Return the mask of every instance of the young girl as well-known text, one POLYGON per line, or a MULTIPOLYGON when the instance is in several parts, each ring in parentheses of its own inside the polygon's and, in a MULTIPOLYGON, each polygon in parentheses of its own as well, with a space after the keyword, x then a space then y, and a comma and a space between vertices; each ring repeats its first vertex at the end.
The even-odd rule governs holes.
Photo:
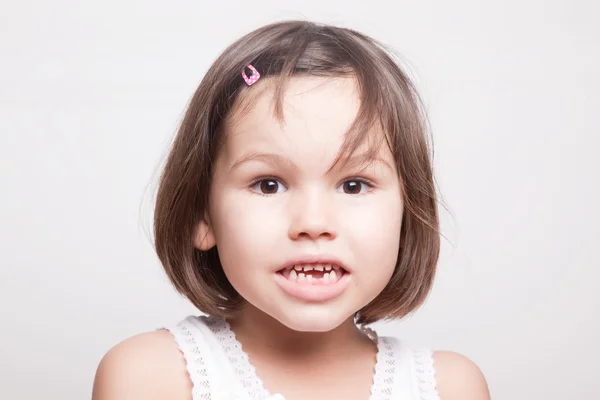
POLYGON ((172 148, 160 182, 155 213, 156 251, 173 285, 207 316, 190 316, 174 326, 128 339, 108 352, 98 367, 93 396, 95 400, 142 399, 244 400, 265 399, 427 400, 489 399, 485 379, 474 363, 459 354, 410 348, 394 337, 381 337, 365 326, 379 320, 401 319, 422 304, 430 290, 438 258, 440 237, 434 184, 424 116, 418 96, 406 75, 377 41, 352 30, 306 22, 284 22, 265 26, 237 40, 214 62, 193 97, 172 148))

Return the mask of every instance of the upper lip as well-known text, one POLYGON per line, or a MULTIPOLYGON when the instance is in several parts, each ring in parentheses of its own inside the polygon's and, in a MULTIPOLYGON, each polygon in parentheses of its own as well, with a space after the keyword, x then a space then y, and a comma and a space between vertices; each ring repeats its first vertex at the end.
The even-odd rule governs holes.
POLYGON ((330 255, 320 254, 315 255, 302 255, 295 258, 291 259, 283 264, 277 271, 292 268, 296 265, 315 264, 328 265, 326 264, 336 265, 342 268, 347 272, 350 272, 350 269, 341 261, 337 258, 330 255))

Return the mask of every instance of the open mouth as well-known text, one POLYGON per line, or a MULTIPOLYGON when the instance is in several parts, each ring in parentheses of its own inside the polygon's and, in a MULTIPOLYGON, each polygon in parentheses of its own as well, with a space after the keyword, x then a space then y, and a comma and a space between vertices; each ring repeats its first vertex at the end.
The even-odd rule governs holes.
POLYGON ((299 264, 288 267, 277 272, 289 281, 306 284, 319 285, 333 284, 339 281, 344 275, 348 273, 344 268, 334 264, 323 264, 316 263, 312 264, 299 264))
POLYGON ((275 276, 275 280, 278 286, 286 293, 296 298, 306 302, 316 302, 320 303, 332 300, 343 294, 350 285, 351 275, 350 271, 341 266, 341 264, 333 259, 321 257, 305 257, 305 259, 289 263, 283 268, 276 272, 275 276))

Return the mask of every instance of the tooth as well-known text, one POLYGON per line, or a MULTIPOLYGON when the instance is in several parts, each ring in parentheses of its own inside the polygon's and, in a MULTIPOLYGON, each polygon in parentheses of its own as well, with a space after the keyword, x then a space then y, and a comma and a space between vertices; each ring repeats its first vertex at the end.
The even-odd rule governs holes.
POLYGON ((295 270, 292 270, 289 276, 289 280, 295 281, 297 278, 297 274, 295 270))
POLYGON ((325 273, 323 276, 323 280, 326 284, 327 283, 330 281, 330 273, 325 273))
POLYGON ((301 271, 302 269, 302 267, 298 265, 295 265, 294 268, 296 271, 301 271))
POLYGON ((305 281, 306 279, 306 277, 304 273, 299 273, 298 276, 298 281, 305 281))
POLYGON ((313 276, 311 275, 306 275, 306 278, 307 282, 312 282, 313 278, 313 276))
POLYGON ((304 271, 309 271, 313 270, 313 266, 306 265, 308 266, 304 266, 304 271))
POLYGON ((337 282, 337 275, 335 271, 331 271, 329 275, 330 275, 330 281, 333 283, 337 282))
POLYGON ((326 271, 330 271, 332 268, 332 266, 330 265, 326 265, 325 268, 326 271))
POLYGON ((317 271, 323 271, 323 266, 321 265, 317 265, 313 268, 317 271))

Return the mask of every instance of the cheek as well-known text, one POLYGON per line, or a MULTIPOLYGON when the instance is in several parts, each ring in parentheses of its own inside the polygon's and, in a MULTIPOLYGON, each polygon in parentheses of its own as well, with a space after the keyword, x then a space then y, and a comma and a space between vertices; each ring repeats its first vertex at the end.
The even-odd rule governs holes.
POLYGON ((260 260, 265 258, 265 254, 270 254, 276 251, 277 243, 281 241, 281 235, 287 234, 285 227, 285 218, 282 214, 279 206, 268 198, 245 193, 232 191, 231 193, 224 193, 220 196, 215 196, 215 206, 211 208, 211 218, 221 262, 226 271, 237 265, 246 265, 253 260, 260 260))
POLYGON ((379 274, 386 276, 392 273, 398 257, 400 234, 402 219, 402 204, 398 197, 388 196, 383 198, 371 207, 359 208, 352 213, 352 217, 344 219, 345 229, 349 234, 350 247, 355 249, 355 256, 360 259, 359 263, 369 265, 371 269, 377 269, 379 274))

